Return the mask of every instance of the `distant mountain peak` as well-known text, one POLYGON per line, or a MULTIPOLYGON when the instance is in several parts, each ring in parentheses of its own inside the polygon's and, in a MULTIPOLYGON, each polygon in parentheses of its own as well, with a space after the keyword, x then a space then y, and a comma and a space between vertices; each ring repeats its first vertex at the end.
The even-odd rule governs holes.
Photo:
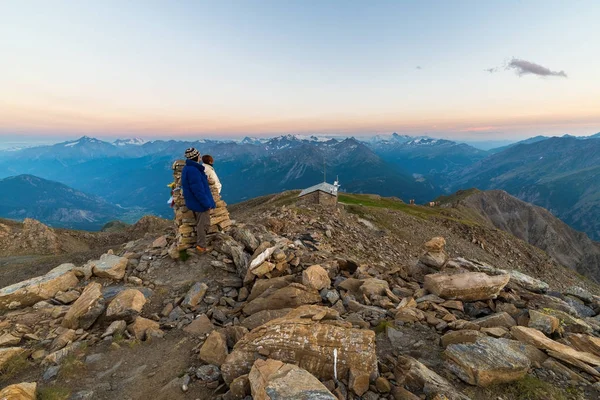
POLYGON ((117 146, 138 145, 142 145, 146 143, 145 139, 139 138, 130 138, 126 139, 118 139, 113 142, 114 145, 117 146))

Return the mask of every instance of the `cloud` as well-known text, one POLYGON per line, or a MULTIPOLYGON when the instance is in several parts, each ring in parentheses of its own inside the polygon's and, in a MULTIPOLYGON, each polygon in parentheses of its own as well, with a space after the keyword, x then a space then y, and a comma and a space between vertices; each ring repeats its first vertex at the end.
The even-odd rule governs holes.
POLYGON ((527 74, 531 74, 541 76, 554 76, 567 78, 567 74, 562 70, 558 72, 550 70, 550 69, 535 63, 520 59, 513 58, 506 66, 506 69, 514 69, 519 77, 527 74))
POLYGON ((416 69, 420 70, 423 68, 420 66, 416 66, 416 69))
POLYGON ((485 69, 483 70, 490 73, 494 73, 498 71, 498 68, 496 67, 495 68, 491 68, 485 69))

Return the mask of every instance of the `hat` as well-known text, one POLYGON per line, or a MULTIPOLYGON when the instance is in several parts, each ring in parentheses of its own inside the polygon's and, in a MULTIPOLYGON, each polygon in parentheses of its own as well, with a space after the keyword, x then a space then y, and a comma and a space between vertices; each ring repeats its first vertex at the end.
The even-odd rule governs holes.
POLYGON ((199 151, 193 147, 191 148, 186 149, 185 154, 186 159, 188 159, 192 160, 198 158, 200 155, 199 151))

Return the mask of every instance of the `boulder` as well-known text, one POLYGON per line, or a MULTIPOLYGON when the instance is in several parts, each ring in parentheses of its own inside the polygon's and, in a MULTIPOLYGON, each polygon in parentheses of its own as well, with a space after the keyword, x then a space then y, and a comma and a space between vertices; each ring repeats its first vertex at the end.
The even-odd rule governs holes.
POLYGON ((274 310, 286 308, 295 308, 302 305, 320 303, 321 301, 321 296, 316 290, 312 290, 300 284, 292 283, 289 286, 276 290, 271 294, 265 297, 259 297, 251 301, 244 306, 243 309, 244 314, 250 315, 263 310, 274 310))
POLYGON ((166 236, 165 237, 164 235, 159 237, 153 241, 152 246, 154 248, 165 248, 168 244, 166 236))
POLYGON ((313 289, 319 291, 325 288, 330 288, 331 282, 329 276, 326 270, 319 265, 313 265, 303 271, 302 276, 302 284, 308 288, 313 289))
POLYGON ((571 333, 590 333, 594 330, 588 323, 565 312, 552 309, 546 308, 538 311, 543 313, 557 318, 564 327, 564 331, 571 333))
POLYGON ((386 290, 389 290, 389 285, 387 281, 375 278, 370 278, 364 280, 362 285, 360 286, 360 290, 368 299, 372 296, 386 296, 386 290))
POLYGON ((576 310, 566 302, 559 298, 552 296, 540 294, 530 293, 520 293, 521 298, 527 301, 526 308, 531 309, 541 310, 550 309, 561 311, 570 315, 574 316, 578 315, 576 310))
POLYGON ((2 370, 3 366, 14 357, 19 355, 25 351, 23 348, 19 347, 11 347, 7 348, 0 348, 0 370, 2 370))
POLYGON ((5 400, 36 400, 37 383, 33 382, 29 383, 25 382, 26 383, 22 383, 10 385, 0 390, 0 399, 5 400))
POLYGON ((53 297, 58 301, 63 304, 70 304, 77 300, 80 295, 80 293, 76 290, 70 290, 66 292, 59 292, 53 297))
POLYGON ((477 330, 472 330, 464 329, 466 330, 450 331, 441 337, 441 343, 444 348, 452 344, 470 343, 474 343, 479 339, 486 336, 485 334, 477 330))
POLYGON ((453 275, 444 273, 432 274, 425 276, 424 288, 434 294, 445 299, 455 299, 470 302, 496 298, 499 292, 508 282, 510 278, 507 274, 504 275, 490 276, 484 273, 476 272, 468 272, 453 275))
POLYGON ((429 267, 439 270, 443 268, 449 258, 445 252, 427 252, 418 259, 421 263, 429 267))
POLYGON ((284 399, 295 400, 336 400, 337 398, 316 378, 307 371, 295 365, 290 364, 286 364, 280 361, 271 359, 264 360, 258 359, 253 365, 248 377, 251 388, 252 396, 254 400, 284 399))
POLYGON ((187 308, 193 308, 200 304, 204 298, 208 289, 208 285, 203 282, 197 282, 190 288, 181 304, 182 307, 187 308))
POLYGON ((109 304, 106 311, 106 317, 110 320, 118 320, 133 321, 141 312, 146 302, 146 299, 143 293, 135 289, 127 289, 120 292, 109 304))
POLYGON ((259 247, 260 243, 258 239, 248 229, 241 227, 234 227, 230 232, 235 240, 243 244, 246 250, 250 253, 252 253, 259 247))
POLYGON ((430 240, 424 244, 424 247, 426 251, 431 252, 443 252, 445 249, 446 242, 444 238, 442 237, 435 237, 430 240))
POLYGON ((327 321, 317 322, 310 318, 297 317, 293 315, 273 320, 253 330, 238 342, 221 367, 225 382, 230 383, 237 377, 248 373, 258 355, 258 350, 272 358, 283 362, 296 364, 322 380, 332 379, 334 375, 334 349, 337 349, 337 377, 346 377, 351 368, 368 373, 371 379, 375 379, 377 375, 377 357, 375 351, 375 335, 374 331, 341 327, 331 323, 336 321, 327 321))
POLYGON ((369 373, 354 368, 350 368, 348 380, 348 387, 358 396, 362 396, 369 390, 370 382, 370 377, 369 373))
POLYGON ((29 279, 0 289, 0 310, 6 310, 10 308, 30 306, 38 302, 52 298, 60 291, 66 291, 76 286, 78 282, 78 279, 73 271, 73 264, 63 264, 45 274, 45 275, 29 279))
POLYGON ((576 286, 571 286, 564 291, 564 294, 573 296, 580 299, 585 302, 588 303, 592 303, 594 299, 592 294, 588 291, 580 287, 576 286))
POLYGON ((519 271, 513 270, 508 271, 510 278, 510 284, 518 286, 526 290, 533 292, 540 293, 546 293, 549 289, 549 285, 545 282, 538 279, 534 278, 519 271))
POLYGON ((206 314, 201 314, 190 324, 183 329, 183 331, 194 336, 201 336, 212 332, 215 328, 213 324, 206 314))
POLYGON ((259 326, 263 325, 272 320, 284 317, 293 309, 289 308, 285 308, 278 310, 266 310, 260 311, 249 316, 242 321, 241 325, 246 328, 250 330, 254 329, 259 326))
POLYGON ((99 260, 90 261, 89 264, 91 265, 93 274, 98 277, 119 280, 123 279, 125 274, 127 265, 129 260, 125 257, 121 257, 111 254, 103 254, 99 260))
POLYGON ((444 378, 428 368, 423 364, 410 356, 400 356, 394 370, 394 375, 396 379, 398 386, 407 388, 410 392, 417 393, 423 393, 429 398, 447 399, 452 400, 470 400, 470 398, 456 390, 451 383, 444 378))
POLYGON ((214 330, 208 337, 201 348, 199 356, 202 361, 209 364, 213 364, 221 367, 227 357, 228 353, 226 337, 221 333, 214 330))
POLYGON ((251 301, 259 297, 264 297, 277 289, 283 288, 287 286, 294 281, 294 275, 287 275, 285 276, 268 279, 261 279, 256 281, 252 287, 250 294, 247 299, 247 301, 251 301))
POLYGON ((138 316, 132 324, 127 327, 128 332, 133 335, 136 339, 141 340, 146 340, 148 331, 156 331, 160 330, 160 326, 158 322, 154 321, 138 316))
POLYGON ((501 313, 491 314, 491 315, 474 320, 473 322, 483 328, 488 328, 499 327, 510 328, 513 326, 517 325, 516 321, 508 313, 504 312, 499 312, 501 313))
POLYGON ((556 331, 559 327, 560 323, 559 319, 553 316, 542 313, 535 310, 529 310, 529 320, 528 327, 539 330, 545 334, 550 335, 556 331))
POLYGON ((551 351, 576 359, 595 366, 600 366, 600 357, 590 353, 578 351, 568 346, 550 339, 544 335, 541 331, 523 326, 516 326, 511 328, 512 336, 522 342, 530 344, 540 349, 551 351))
POLYGON ((249 271, 258 278, 262 277, 274 270, 276 268, 276 264, 268 261, 265 261, 249 271))
POLYGON ((523 378, 531 366, 529 358, 520 352, 514 350, 508 340, 485 337, 478 340, 474 343, 462 344, 452 344, 447 347, 444 353, 448 360, 450 370, 461 379, 469 384, 484 387, 494 384, 509 382, 523 378))
POLYGON ((116 320, 118 321, 113 321, 102 335, 102 338, 119 334, 123 334, 125 331, 127 327, 127 325, 126 321, 122 320, 116 320))
POLYGON ((570 345, 579 351, 590 353, 600 357, 600 338, 588 335, 580 334, 567 334, 566 339, 570 345))
POLYGON ((22 339, 20 335, 14 335, 11 333, 7 332, 5 333, 0 335, 0 347, 14 346, 20 344, 21 340, 22 339))
POLYGON ((105 302, 102 293, 102 285, 96 282, 92 282, 86 286, 81 295, 69 309, 62 322, 63 327, 71 329, 89 329, 104 311, 105 307, 105 302))
POLYGON ((215 250, 216 250, 230 257, 234 262, 238 276, 243 277, 245 276, 248 268, 248 262, 247 257, 244 251, 244 247, 228 235, 221 233, 217 233, 212 243, 215 250))

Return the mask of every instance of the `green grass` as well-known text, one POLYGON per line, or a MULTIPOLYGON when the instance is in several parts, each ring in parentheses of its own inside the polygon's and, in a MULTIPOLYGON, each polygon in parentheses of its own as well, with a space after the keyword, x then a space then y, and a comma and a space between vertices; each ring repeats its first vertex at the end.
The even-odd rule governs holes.
POLYGON ((56 386, 49 387, 38 389, 37 394, 37 400, 66 400, 70 398, 71 393, 69 389, 62 387, 56 386))
POLYGON ((0 370, 0 380, 8 380, 22 372, 26 370, 30 365, 27 359, 28 354, 24 352, 15 356, 10 359, 4 364, 0 370))
POLYGON ((387 198, 383 197, 379 198, 369 195, 349 194, 339 194, 338 199, 339 202, 350 206, 349 211, 360 216, 364 216, 366 214, 356 206, 397 210, 409 215, 426 220, 432 218, 440 218, 453 221, 472 226, 479 224, 470 218, 463 216, 458 217, 451 215, 449 210, 442 208, 407 204, 396 198, 387 198))
POLYGON ((187 250, 180 250, 179 253, 179 259, 184 262, 188 260, 190 256, 189 255, 187 252, 187 250))
POLYGON ((560 388, 550 383, 541 380, 533 376, 527 375, 523 379, 513 382, 505 384, 492 386, 484 389, 485 393, 478 393, 479 397, 475 392, 479 390, 475 388, 470 388, 465 391, 470 397, 478 399, 485 398, 480 396, 485 394, 486 398, 502 398, 508 400, 573 400, 578 399, 585 400, 583 393, 575 387, 560 388))

